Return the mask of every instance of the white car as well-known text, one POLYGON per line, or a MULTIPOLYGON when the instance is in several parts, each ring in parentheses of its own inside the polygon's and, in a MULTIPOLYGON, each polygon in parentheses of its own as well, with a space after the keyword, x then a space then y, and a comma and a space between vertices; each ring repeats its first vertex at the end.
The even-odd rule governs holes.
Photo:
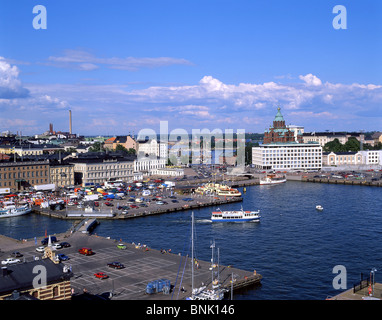
POLYGON ((55 249, 61 249, 62 248, 61 244, 57 243, 53 243, 55 244, 52 244, 52 248, 55 249))
POLYGON ((37 247, 36 250, 38 252, 44 252, 45 251, 45 247, 43 246, 39 246, 41 247, 37 247))
POLYGON ((6 265, 11 264, 19 263, 22 261, 19 259, 11 258, 7 258, 9 259, 4 260, 0 263, 2 263, 2 265, 6 265))

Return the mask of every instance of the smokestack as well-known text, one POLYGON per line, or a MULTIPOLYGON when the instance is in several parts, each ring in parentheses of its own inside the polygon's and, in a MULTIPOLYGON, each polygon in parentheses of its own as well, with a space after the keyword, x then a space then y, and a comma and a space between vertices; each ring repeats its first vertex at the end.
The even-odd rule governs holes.
POLYGON ((72 133, 72 117, 71 110, 69 110, 69 131, 71 135, 72 133))

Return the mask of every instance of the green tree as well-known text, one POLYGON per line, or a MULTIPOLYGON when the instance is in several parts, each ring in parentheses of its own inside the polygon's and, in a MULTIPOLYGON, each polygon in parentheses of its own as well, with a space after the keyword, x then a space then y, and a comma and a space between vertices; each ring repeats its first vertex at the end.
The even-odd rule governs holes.
POLYGON ((100 142, 98 141, 94 143, 89 149, 90 152, 98 152, 103 151, 103 144, 100 142))
POLYGON ((327 143, 326 143, 324 147, 323 146, 323 151, 326 152, 342 152, 346 151, 346 149, 343 144, 341 144, 337 138, 332 141, 327 143))
POLYGON ((350 137, 346 143, 344 145, 344 149, 345 147, 346 151, 358 152, 360 149, 360 142, 354 137, 350 137))

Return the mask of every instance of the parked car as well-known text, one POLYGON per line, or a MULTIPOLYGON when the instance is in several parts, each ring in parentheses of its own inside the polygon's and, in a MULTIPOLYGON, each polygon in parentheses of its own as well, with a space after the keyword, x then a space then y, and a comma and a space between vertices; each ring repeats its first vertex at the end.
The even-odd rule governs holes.
POLYGON ((37 247, 36 250, 38 252, 44 252, 45 251, 45 247, 43 246, 39 246, 41 247, 37 247))
POLYGON ((84 247, 80 249, 79 248, 79 253, 87 256, 90 255, 94 254, 94 253, 91 248, 88 248, 84 247))
POLYGON ((108 275, 106 273, 102 272, 97 272, 99 273, 95 273, 94 276, 99 279, 104 279, 108 278, 108 275))
POLYGON ((112 263, 108 263, 107 265, 112 268, 116 269, 120 269, 124 268, 124 265, 119 262, 110 262, 112 263))
POLYGON ((15 251, 11 253, 11 256, 15 258, 22 257, 23 256, 20 252, 16 251, 15 251))
POLYGON ((126 245, 122 243, 119 243, 117 246, 118 249, 126 249, 126 245))
POLYGON ((60 261, 66 261, 70 258, 64 254, 58 254, 57 256, 60 261))
POLYGON ((113 204, 107 201, 108 202, 103 203, 107 206, 113 206, 113 204))
POLYGON ((63 247, 58 243, 54 243, 56 244, 52 244, 52 248, 55 249, 60 249, 63 247))
POLYGON ((60 245, 64 248, 70 247, 71 245, 67 242, 61 242, 60 245))
MULTIPOLYGON (((41 244, 43 245, 47 245, 49 241, 49 237, 48 236, 46 239, 45 237, 42 241, 41 239, 41 244)), ((52 243, 57 242, 57 238, 55 236, 51 236, 50 239, 51 237, 51 241, 52 243)))
POLYGON ((12 258, 8 258, 2 261, 1 262, 2 265, 6 265, 20 263, 21 261, 20 259, 12 258))

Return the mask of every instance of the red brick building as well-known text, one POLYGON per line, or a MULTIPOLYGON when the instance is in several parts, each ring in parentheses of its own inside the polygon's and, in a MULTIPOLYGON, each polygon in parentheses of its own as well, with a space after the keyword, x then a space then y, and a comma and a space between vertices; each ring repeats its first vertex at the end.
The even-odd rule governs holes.
POLYGON ((292 131, 285 125, 285 121, 280 111, 280 108, 278 108, 278 111, 273 122, 273 126, 270 126, 270 128, 264 132, 263 144, 277 143, 281 143, 296 142, 302 143, 302 136, 298 135, 296 141, 296 138, 293 131, 292 131))

